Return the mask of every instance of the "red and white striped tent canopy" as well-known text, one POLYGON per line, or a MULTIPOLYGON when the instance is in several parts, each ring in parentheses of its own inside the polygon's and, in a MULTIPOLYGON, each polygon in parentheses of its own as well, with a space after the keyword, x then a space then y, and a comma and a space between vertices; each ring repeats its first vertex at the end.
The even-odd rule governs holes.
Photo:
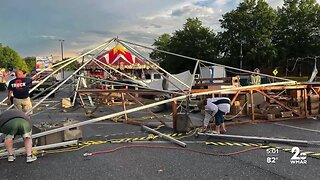
POLYGON ((123 70, 126 69, 147 69, 151 68, 149 64, 149 63, 146 62, 137 57, 129 51, 119 44, 117 44, 114 48, 107 52, 102 54, 97 57, 98 60, 113 67, 114 68, 123 70))

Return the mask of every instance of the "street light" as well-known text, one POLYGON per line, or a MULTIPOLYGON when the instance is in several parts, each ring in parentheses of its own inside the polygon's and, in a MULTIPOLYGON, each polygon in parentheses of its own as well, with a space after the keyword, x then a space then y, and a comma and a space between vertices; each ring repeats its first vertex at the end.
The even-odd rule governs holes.
POLYGON ((240 59, 240 69, 242 69, 242 62, 243 58, 242 47, 242 39, 240 42, 240 57, 239 55, 240 59))
MULTIPOLYGON (((60 40, 59 40, 61 48, 61 58, 63 62, 63 44, 64 40, 62 39, 60 40)), ((62 69, 62 79, 64 79, 64 69, 62 69)))

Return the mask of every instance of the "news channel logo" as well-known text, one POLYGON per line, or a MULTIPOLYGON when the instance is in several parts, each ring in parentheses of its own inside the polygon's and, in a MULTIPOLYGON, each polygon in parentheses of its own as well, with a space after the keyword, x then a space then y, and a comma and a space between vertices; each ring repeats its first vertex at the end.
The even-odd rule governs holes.
POLYGON ((290 163, 293 164, 307 164, 307 154, 301 152, 300 154, 300 148, 298 147, 292 147, 291 152, 292 154, 293 152, 293 155, 290 160, 290 163))
MULTIPOLYGON (((291 153, 293 154, 290 159, 290 163, 293 164, 301 165, 303 164, 307 164, 307 154, 302 152, 301 152, 299 147, 292 147, 291 149, 291 153)), ((277 148, 270 148, 266 149, 266 156, 267 156, 266 160, 268 164, 276 164, 279 160, 279 149, 277 148)))

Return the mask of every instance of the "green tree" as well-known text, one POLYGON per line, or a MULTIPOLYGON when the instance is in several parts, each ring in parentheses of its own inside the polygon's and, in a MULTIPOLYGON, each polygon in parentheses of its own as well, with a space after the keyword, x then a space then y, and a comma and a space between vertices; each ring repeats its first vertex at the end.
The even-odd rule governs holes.
POLYGON ((228 59, 231 65, 239 67, 242 51, 243 63, 243 67, 246 68, 253 69, 256 67, 263 67, 270 66, 276 56, 276 50, 272 42, 272 35, 278 20, 276 12, 273 8, 268 5, 265 0, 244 0, 236 9, 224 14, 221 20, 220 19, 221 26, 225 31, 219 33, 219 49, 226 59, 228 59))
POLYGON ((2 46, 0 43, 0 67, 6 68, 9 69, 20 69, 29 72, 29 69, 26 63, 22 59, 17 52, 12 49, 11 48, 7 46, 2 46))
MULTIPOLYGON (((182 29, 174 32, 172 36, 165 34, 161 36, 155 41, 154 46, 158 49, 165 50, 174 53, 209 61, 213 62, 217 58, 218 52, 216 49, 216 34, 211 30, 207 27, 203 26, 201 21, 197 18, 188 18, 182 29)), ((182 72, 186 70, 193 70, 194 66, 196 62, 191 60, 186 59, 171 55, 161 53, 157 52, 154 52, 151 54, 154 59, 158 59, 162 60, 160 65, 167 70, 172 73, 177 73, 182 72)))
POLYGON ((36 65, 36 57, 25 57, 24 60, 27 65, 29 70, 31 71, 35 69, 36 65))
MULTIPOLYGON (((162 34, 158 39, 157 38, 153 44, 153 47, 154 45, 156 49, 165 51, 169 51, 169 45, 171 37, 169 34, 165 33, 166 34, 162 34)), ((150 54, 150 58, 154 60, 161 61, 165 60, 167 56, 167 54, 166 53, 162 53, 158 51, 154 51, 150 54)))
MULTIPOLYGON (((65 70, 74 70, 78 69, 81 65, 81 63, 77 61, 75 61, 63 68, 65 70)), ((71 59, 68 57, 66 58, 62 59, 64 60, 71 59)), ((59 61, 57 62, 55 63, 57 63, 61 62, 59 61)))
POLYGON ((316 0, 284 0, 284 4, 278 11, 279 21, 277 25, 277 28, 274 34, 274 42, 279 52, 278 60, 284 64, 286 63, 287 59, 292 58, 311 56, 319 55, 320 43, 320 7, 316 0))

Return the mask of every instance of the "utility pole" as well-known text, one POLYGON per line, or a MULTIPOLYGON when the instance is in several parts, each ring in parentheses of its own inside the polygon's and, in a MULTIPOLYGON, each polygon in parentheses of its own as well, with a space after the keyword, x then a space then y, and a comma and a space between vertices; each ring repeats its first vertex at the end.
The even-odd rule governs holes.
MULTIPOLYGON (((60 42, 61 52, 61 57, 62 61, 61 59, 62 62, 64 57, 63 54, 63 44, 64 40, 62 39, 60 39, 59 42, 60 42)), ((64 79, 64 69, 62 69, 62 79, 64 79)))
POLYGON ((239 55, 240 59, 240 69, 242 69, 242 62, 243 58, 242 47, 242 40, 240 40, 240 57, 239 55))

